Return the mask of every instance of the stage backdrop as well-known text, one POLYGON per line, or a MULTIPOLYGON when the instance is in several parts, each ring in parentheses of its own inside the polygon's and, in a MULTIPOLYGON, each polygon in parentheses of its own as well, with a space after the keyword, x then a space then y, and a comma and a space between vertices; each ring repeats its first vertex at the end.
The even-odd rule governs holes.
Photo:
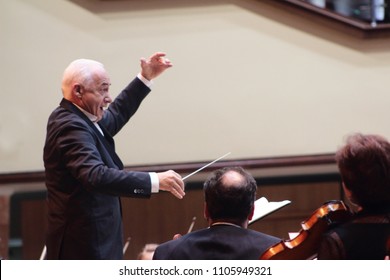
POLYGON ((235 159, 332 153, 342 144, 345 136, 353 132, 376 133, 389 137, 390 99, 388 84, 390 72, 390 41, 386 39, 367 39, 328 26, 324 20, 315 21, 311 18, 282 9, 274 5, 274 1, 236 0, 179 1, 169 0, 68 1, 60 0, 0 0, 0 80, 1 84, 0 135, 0 173, 43 170, 42 155, 47 117, 61 100, 60 82, 64 68, 75 58, 91 58, 103 62, 111 76, 112 84, 111 92, 114 97, 139 72, 139 58, 162 50, 175 65, 155 81, 151 93, 129 124, 116 136, 117 150, 126 165, 207 161, 229 152, 229 159, 235 159))

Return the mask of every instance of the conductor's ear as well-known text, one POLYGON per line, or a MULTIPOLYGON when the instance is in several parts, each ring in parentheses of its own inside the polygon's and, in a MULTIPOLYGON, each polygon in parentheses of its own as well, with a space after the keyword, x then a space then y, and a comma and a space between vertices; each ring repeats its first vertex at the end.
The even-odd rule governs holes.
POLYGON ((75 95, 79 98, 81 99, 81 86, 79 85, 75 85, 74 87, 75 95))

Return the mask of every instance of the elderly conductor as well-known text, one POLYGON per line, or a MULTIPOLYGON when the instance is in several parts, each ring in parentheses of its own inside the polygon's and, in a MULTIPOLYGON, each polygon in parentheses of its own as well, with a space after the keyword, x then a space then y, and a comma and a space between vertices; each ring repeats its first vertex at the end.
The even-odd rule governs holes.
POLYGON ((122 162, 116 153, 113 138, 123 127, 138 109, 142 101, 150 91, 151 81, 173 65, 165 58, 165 54, 157 52, 147 59, 141 57, 141 71, 119 95, 114 101, 109 94, 110 79, 103 65, 97 61, 86 59, 75 60, 65 70, 62 82, 63 98, 59 106, 53 111, 48 120, 46 141, 44 148, 44 162, 46 179, 48 214, 48 228, 46 241, 47 251, 47 259, 123 259, 123 241, 121 204, 120 197, 147 197, 160 190, 168 191, 180 199, 184 196, 184 184, 180 175, 171 170, 158 173, 124 171, 122 162))

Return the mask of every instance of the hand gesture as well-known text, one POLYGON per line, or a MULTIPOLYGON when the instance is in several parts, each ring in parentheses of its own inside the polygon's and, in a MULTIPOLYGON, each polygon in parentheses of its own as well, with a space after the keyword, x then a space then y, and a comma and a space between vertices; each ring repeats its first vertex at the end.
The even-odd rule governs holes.
POLYGON ((157 52, 151 56, 147 59, 143 58, 140 59, 141 63, 141 75, 145 78, 150 81, 158 76, 168 68, 172 67, 173 66, 171 62, 167 59, 163 57, 167 54, 161 52, 157 52))
POLYGON ((157 173, 159 181, 159 189, 164 191, 168 191, 178 198, 181 199, 183 198, 185 194, 184 189, 184 183, 181 176, 177 173, 172 170, 170 170, 165 172, 157 173))

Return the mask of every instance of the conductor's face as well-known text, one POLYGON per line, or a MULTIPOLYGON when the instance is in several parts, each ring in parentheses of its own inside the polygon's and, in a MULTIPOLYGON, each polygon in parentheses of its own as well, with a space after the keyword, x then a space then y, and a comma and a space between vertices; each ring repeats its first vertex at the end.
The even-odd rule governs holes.
POLYGON ((82 95, 81 102, 81 107, 88 112, 96 116, 97 117, 97 121, 101 120, 103 115, 104 111, 112 101, 109 91, 110 83, 110 79, 105 71, 98 71, 94 76, 92 82, 88 83, 88 85, 83 87, 81 94, 82 95))

